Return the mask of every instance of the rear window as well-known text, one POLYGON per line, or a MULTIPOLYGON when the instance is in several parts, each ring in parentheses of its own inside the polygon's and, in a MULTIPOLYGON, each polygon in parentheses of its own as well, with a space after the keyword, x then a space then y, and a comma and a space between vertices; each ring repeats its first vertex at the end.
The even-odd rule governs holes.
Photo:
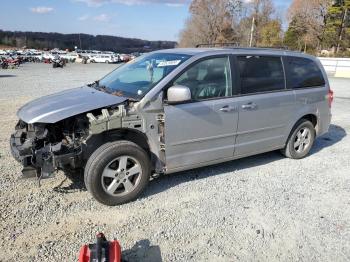
POLYGON ((322 72, 316 63, 310 59, 294 57, 286 57, 285 59, 288 72, 287 75, 288 88, 295 89, 302 88, 317 87, 325 85, 325 80, 323 76, 322 72))
POLYGON ((285 89, 285 84, 284 73, 281 58, 279 57, 255 56, 237 56, 238 61, 241 83, 241 94, 248 94, 265 92, 276 91, 285 89))

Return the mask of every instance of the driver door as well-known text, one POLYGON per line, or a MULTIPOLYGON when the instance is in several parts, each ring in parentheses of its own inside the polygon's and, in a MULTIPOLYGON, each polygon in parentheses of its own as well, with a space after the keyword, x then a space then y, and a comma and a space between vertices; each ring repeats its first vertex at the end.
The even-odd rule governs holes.
POLYGON ((234 146, 236 135, 238 119, 238 108, 232 96, 232 76, 231 65, 229 56, 222 56, 205 59, 198 62, 191 66, 173 82, 173 85, 183 85, 191 89, 192 101, 180 104, 164 106, 165 118, 165 135, 166 163, 168 171, 175 171, 203 165, 208 163, 232 158, 234 153, 234 146))

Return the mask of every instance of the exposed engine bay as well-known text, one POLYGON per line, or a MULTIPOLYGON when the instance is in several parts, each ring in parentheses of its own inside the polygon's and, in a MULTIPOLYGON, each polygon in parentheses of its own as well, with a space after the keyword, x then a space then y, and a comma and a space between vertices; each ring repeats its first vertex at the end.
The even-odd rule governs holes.
POLYGON ((82 148, 84 141, 89 136, 89 122, 87 116, 79 116, 66 119, 54 124, 27 124, 20 120, 16 126, 16 130, 11 139, 11 146, 13 154, 18 161, 22 162, 24 167, 23 171, 23 175, 27 177, 40 176, 44 178, 49 176, 58 168, 65 168, 65 166, 70 166, 76 168, 82 153, 82 148))
POLYGON ((29 177, 48 178, 57 170, 75 169, 83 167, 86 160, 86 152, 89 146, 96 146, 94 145, 89 145, 89 139, 94 136, 109 130, 125 127, 142 128, 142 122, 139 116, 135 115, 127 115, 125 108, 126 103, 121 105, 111 107, 107 109, 98 109, 88 113, 85 113, 62 120, 56 123, 51 124, 38 123, 28 124, 21 120, 18 123, 15 128, 16 132, 12 135, 10 140, 12 153, 16 160, 20 162, 24 167, 22 171, 24 177, 29 178, 29 177))

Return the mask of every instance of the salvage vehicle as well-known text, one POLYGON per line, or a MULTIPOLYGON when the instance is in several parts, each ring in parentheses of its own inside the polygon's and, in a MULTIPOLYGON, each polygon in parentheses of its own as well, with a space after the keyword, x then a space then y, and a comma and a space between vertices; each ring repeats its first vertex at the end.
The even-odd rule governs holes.
POLYGON ((100 80, 86 86, 65 91, 37 99, 23 106, 17 113, 19 120, 10 142, 13 155, 24 167, 22 172, 24 177, 50 177, 57 170, 83 168, 85 184, 89 192, 101 203, 112 206, 122 204, 136 199, 146 187, 152 174, 167 174, 228 161, 279 149, 287 157, 300 160, 309 154, 316 137, 327 133, 330 124, 333 95, 325 72, 318 59, 312 56, 283 50, 244 48, 195 48, 157 51, 140 57, 116 69, 100 80))
POLYGON ((9 68, 8 67, 8 64, 7 59, 6 59, 2 57, 0 57, 0 68, 5 69, 9 68))
POLYGON ((66 60, 58 55, 56 55, 52 60, 52 64, 53 68, 63 68, 66 64, 66 60))
POLYGON ((92 57, 90 58, 90 62, 93 63, 105 63, 109 64, 111 63, 115 63, 119 62, 117 57, 113 56, 115 55, 105 54, 99 54, 92 57))
POLYGON ((15 58, 10 56, 10 57, 5 58, 1 58, 1 60, 0 64, 2 69, 14 69, 19 67, 21 63, 21 60, 17 57, 15 58))
POLYGON ((75 59, 75 63, 87 64, 89 60, 89 57, 88 56, 84 56, 80 54, 77 55, 79 56, 75 59))

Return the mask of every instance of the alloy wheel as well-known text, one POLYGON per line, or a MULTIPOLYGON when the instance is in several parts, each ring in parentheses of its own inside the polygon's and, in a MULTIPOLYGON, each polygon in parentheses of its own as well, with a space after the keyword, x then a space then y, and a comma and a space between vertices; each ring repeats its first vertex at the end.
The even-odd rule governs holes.
POLYGON ((296 152, 301 153, 302 153, 308 149, 311 143, 311 131, 309 128, 305 127, 303 127, 297 132, 294 143, 294 148, 296 152))
POLYGON ((115 196, 120 196, 128 194, 134 190, 137 186, 140 181, 142 174, 142 169, 140 163, 134 158, 130 156, 120 156, 109 163, 104 169, 101 178, 102 186, 105 192, 110 195, 115 196))

